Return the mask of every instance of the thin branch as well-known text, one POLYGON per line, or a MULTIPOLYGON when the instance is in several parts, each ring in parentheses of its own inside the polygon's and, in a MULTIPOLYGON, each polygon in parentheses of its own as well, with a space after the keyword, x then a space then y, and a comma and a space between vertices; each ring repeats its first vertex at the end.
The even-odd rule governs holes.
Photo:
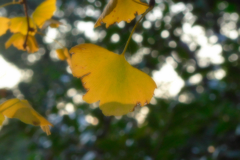
POLYGON ((17 4, 21 4, 21 2, 16 2, 15 0, 12 2, 6 3, 0 6, 0 8, 1 8, 11 5, 17 4))
POLYGON ((27 46, 28 35, 29 37, 30 25, 28 13, 27 2, 27 0, 22 0, 22 2, 24 9, 25 14, 27 21, 27 32, 23 46, 25 50, 27 46))
POLYGON ((133 28, 128 39, 124 49, 121 55, 124 56, 124 55, 126 51, 132 36, 136 28, 139 23, 144 17, 145 15, 153 9, 153 7, 149 7, 151 8, 148 8, 146 12, 144 14, 143 13, 141 17, 137 22, 133 28))
POLYGON ((155 0, 150 0, 149 2, 149 6, 152 7, 156 6, 155 5, 155 0))
POLYGON ((39 32, 35 32, 38 34, 42 36, 44 36, 52 40, 60 46, 60 47, 65 48, 65 46, 60 43, 60 42, 55 39, 51 38, 47 36, 46 35, 46 34, 39 32))

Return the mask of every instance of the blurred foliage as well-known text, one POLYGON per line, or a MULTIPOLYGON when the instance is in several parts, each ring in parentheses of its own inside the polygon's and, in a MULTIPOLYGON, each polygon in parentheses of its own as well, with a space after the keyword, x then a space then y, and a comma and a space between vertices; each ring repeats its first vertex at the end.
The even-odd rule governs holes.
MULTIPOLYGON (((51 129, 52 135, 47 137, 38 127, 30 126, 14 120, 10 120, 9 125, 5 125, 0 133, 0 158, 6 160, 60 160, 89 160, 94 159, 105 160, 112 159, 151 160, 155 159, 168 160, 176 159, 207 160, 234 160, 240 159, 240 92, 239 75, 240 69, 239 62, 239 36, 232 38, 226 35, 222 30, 224 16, 226 21, 231 19, 231 15, 235 15, 235 29, 239 35, 239 14, 240 2, 233 0, 224 1, 220 0, 156 0, 156 6, 159 12, 159 18, 152 20, 149 28, 139 25, 136 32, 144 37, 142 42, 131 41, 128 51, 128 58, 135 55, 137 51, 149 48, 149 53, 145 54, 141 62, 133 66, 146 71, 151 75, 153 70, 159 70, 170 56, 176 62, 175 70, 185 83, 178 96, 163 98, 156 98, 156 102, 148 105, 149 111, 143 124, 139 124, 135 117, 139 114, 139 110, 123 117, 105 117, 97 106, 84 103, 74 103, 74 97, 69 93, 71 89, 76 89, 78 93, 85 93, 81 81, 67 72, 67 63, 53 59, 52 51, 57 48, 55 43, 45 43, 39 35, 37 39, 41 48, 38 54, 41 58, 33 63, 29 62, 29 54, 19 51, 12 47, 6 51, 4 44, 10 35, 9 33, 0 38, 0 53, 6 60, 21 69, 34 71, 30 82, 22 82, 13 90, 2 90, 0 95, 3 100, 18 96, 27 99, 37 111, 46 116, 55 126, 51 129), (213 36, 217 37, 215 44, 221 45, 223 62, 218 64, 209 62, 203 67, 197 54, 202 46, 196 43, 194 47, 184 41, 182 36, 185 31, 184 26, 186 22, 193 26, 199 26, 203 28, 205 37, 209 38, 213 36), (67 105, 74 104, 75 112, 68 114, 64 114, 61 104, 67 105), (189 83, 189 78, 199 73, 202 77, 200 82, 196 84, 189 83), (177 4, 186 6, 185 10, 173 13, 171 7, 177 4), (211 75, 221 68, 226 74, 223 78, 217 78, 211 75), (90 116, 95 117, 96 123, 92 124, 85 121, 90 116), (194 68, 191 72, 188 70, 189 64, 193 64, 194 68), (188 22, 189 13, 195 20, 188 22), (161 36, 166 30, 170 34, 165 37, 161 36), (183 97, 189 100, 184 102, 183 97), (235 56, 234 61, 230 56, 235 56)), ((107 2, 106 0, 97 1, 91 0, 86 1, 78 0, 58 0, 58 12, 56 18, 67 23, 67 31, 60 30, 57 40, 65 43, 66 47, 70 48, 79 43, 94 43, 115 52, 121 53, 135 21, 127 24, 122 28, 117 25, 110 26, 107 30, 103 25, 94 30, 107 35, 97 40, 92 40, 83 33, 79 32, 75 35, 77 22, 95 22, 107 2), (111 40, 111 36, 116 33, 120 35, 120 40, 114 44, 111 40), (87 16, 87 8, 92 9, 97 16, 87 16)), ((0 10, 5 16, 12 17, 24 14, 21 6, 15 5, 0 10)), ((33 0, 29 0, 29 7, 34 9, 39 3, 33 0)), ((8 2, 8 0, 1 0, 1 4, 8 2)), ((211 55, 210 49, 206 54, 211 55)))

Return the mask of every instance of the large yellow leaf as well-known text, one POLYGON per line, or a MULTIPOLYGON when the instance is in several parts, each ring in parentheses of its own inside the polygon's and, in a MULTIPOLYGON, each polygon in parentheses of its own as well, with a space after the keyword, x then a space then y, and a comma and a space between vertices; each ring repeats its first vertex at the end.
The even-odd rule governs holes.
POLYGON ((33 20, 38 27, 41 28, 44 24, 46 20, 50 19, 53 15, 56 9, 56 0, 47 0, 45 1, 39 5, 33 13, 32 16, 33 20))
POLYGON ((70 58, 71 68, 74 76, 81 78, 83 84, 87 91, 83 98, 86 102, 91 103, 95 102, 100 101, 100 108, 106 116, 113 115, 117 116, 126 114, 134 110, 134 107, 138 104, 142 106, 146 105, 151 99, 156 86, 155 82, 145 73, 133 67, 126 61, 124 56, 116 54, 105 49, 101 47, 91 44, 82 44, 74 47, 70 50, 71 57, 70 58))
POLYGON ((29 35, 27 39, 27 45, 26 49, 24 47, 24 45, 23 47, 26 37, 26 36, 20 33, 16 33, 12 35, 5 44, 5 48, 7 49, 8 48, 12 45, 18 49, 21 50, 25 51, 26 50, 29 52, 27 53, 33 53, 37 51, 38 51, 39 48, 36 40, 34 36, 29 35))
MULTIPOLYGON (((9 118, 16 118, 20 120, 25 123, 37 126, 40 126, 47 134, 47 135, 51 134, 50 131, 49 126, 54 126, 49 122, 32 108, 32 107, 28 102, 27 100, 11 99, 4 102, 4 103, 0 105, 0 116, 3 115, 9 118)), ((0 118, 1 120, 1 116, 0 118)))
POLYGON ((9 19, 4 17, 0 17, 0 24, 1 22, 0 27, 0 35, 1 37, 4 33, 5 34, 9 27, 9 19))
MULTIPOLYGON (((27 19, 26 17, 14 17, 16 18, 11 18, 10 20, 10 24, 9 28, 12 33, 16 33, 20 32, 21 34, 26 35, 28 30, 27 19)), ((29 33, 30 35, 34 35, 35 34, 37 30, 37 26, 36 26, 31 18, 29 18, 29 22, 30 26, 34 31, 30 31, 29 33)))
POLYGON ((128 23, 135 18, 135 14, 137 14, 139 15, 145 12, 148 7, 149 7, 148 4, 144 3, 143 3, 139 0, 110 0, 104 10, 95 24, 95 27, 97 27, 101 25, 101 22, 106 23, 106 26, 107 28, 114 23, 118 23, 122 21, 127 21, 128 23))

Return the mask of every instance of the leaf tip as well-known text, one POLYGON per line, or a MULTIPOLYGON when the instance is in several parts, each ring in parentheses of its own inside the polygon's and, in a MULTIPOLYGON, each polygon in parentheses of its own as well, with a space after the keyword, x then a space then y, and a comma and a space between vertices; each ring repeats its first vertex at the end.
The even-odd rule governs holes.
MULTIPOLYGON (((44 126, 40 126, 43 131, 47 134, 47 136, 51 135, 50 126, 48 125, 42 125, 44 126)), ((51 126, 53 126, 52 123, 51 126)))

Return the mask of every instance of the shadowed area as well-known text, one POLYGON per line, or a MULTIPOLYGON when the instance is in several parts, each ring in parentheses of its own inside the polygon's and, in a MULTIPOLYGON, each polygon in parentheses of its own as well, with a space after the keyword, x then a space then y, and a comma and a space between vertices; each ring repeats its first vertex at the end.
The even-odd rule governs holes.
POLYGON ((102 111, 104 115, 108 116, 113 115, 117 116, 121 116, 133 111, 134 111, 134 109, 137 104, 136 103, 134 107, 134 104, 124 104, 116 102, 109 102, 111 103, 106 103, 99 106, 102 111))

